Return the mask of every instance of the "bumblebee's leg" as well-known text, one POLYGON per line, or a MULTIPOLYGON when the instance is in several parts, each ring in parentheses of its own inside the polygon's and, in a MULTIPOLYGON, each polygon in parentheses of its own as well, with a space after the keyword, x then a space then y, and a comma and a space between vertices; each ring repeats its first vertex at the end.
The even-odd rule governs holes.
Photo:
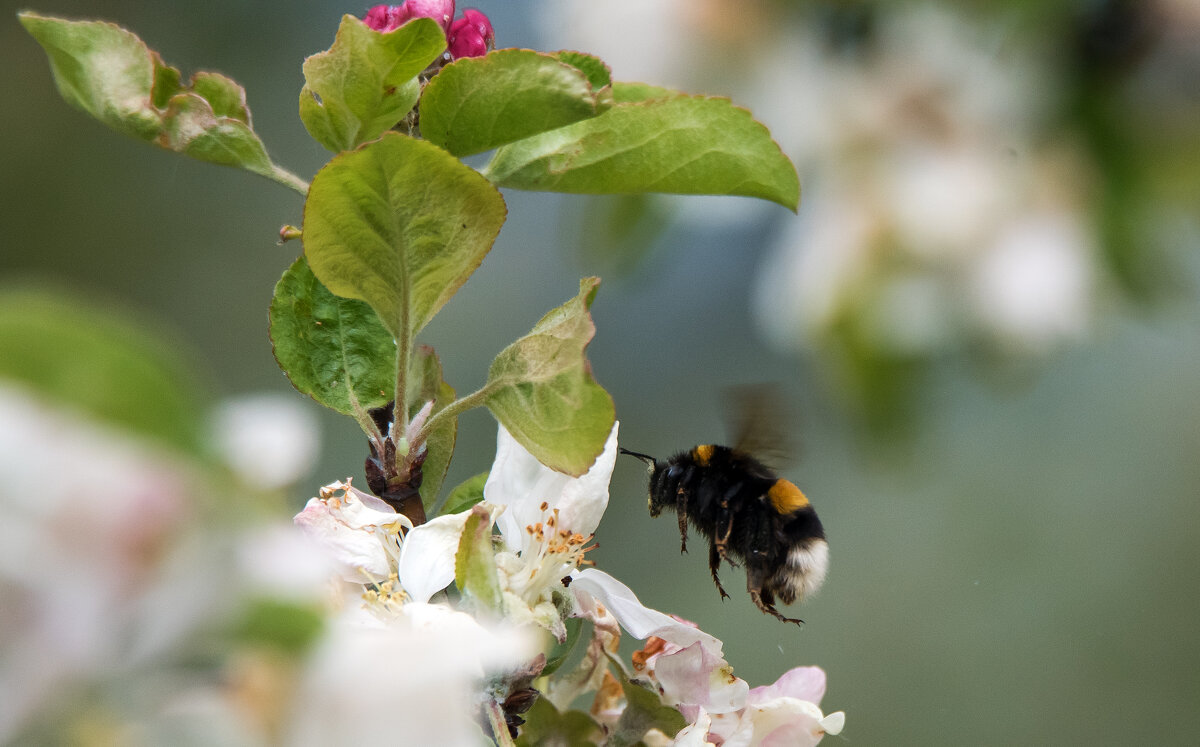
POLYGON ((713 547, 721 559, 726 561, 732 566, 736 567, 737 563, 727 556, 726 548, 733 529, 734 516, 726 511, 723 511, 717 522, 726 521, 724 532, 720 536, 714 539, 713 547))
POLYGON ((747 573, 747 588, 752 600, 760 611, 773 616, 782 621, 803 625, 803 620, 796 618, 789 618, 778 611, 774 605, 774 596, 771 590, 763 588, 765 574, 761 567, 751 567, 748 562, 747 573))
POLYGON ((722 599, 729 598, 729 595, 723 587, 719 579, 718 572, 719 565, 722 558, 715 541, 710 543, 709 562, 710 572, 715 584, 719 591, 722 599))
POLYGON ((736 568, 736 563, 728 557, 726 550, 733 527, 734 517, 729 507, 740 489, 740 485, 732 485, 722 497, 719 503, 721 510, 714 524, 716 531, 720 532, 720 527, 724 524, 724 531, 719 534, 716 543, 721 558, 736 568))
POLYGON ((692 469, 689 465, 685 470, 678 481, 676 491, 676 509, 677 517, 681 538, 681 554, 686 553, 687 549, 686 545, 687 539, 687 516, 688 492, 686 485, 690 484, 692 475, 692 469))

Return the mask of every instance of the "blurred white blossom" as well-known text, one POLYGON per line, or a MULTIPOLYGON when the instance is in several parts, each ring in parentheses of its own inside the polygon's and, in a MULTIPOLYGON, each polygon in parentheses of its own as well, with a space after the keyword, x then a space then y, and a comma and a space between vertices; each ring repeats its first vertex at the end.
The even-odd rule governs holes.
MULTIPOLYGON (((1068 144, 1045 138, 1062 82, 1010 28, 981 23, 961 11, 937 5, 876 5, 869 37, 836 43, 818 24, 785 23, 768 5, 711 2, 623 3, 612 18, 612 3, 543 2, 543 25, 553 30, 555 42, 600 53, 622 81, 645 75, 718 93, 729 90, 765 124, 799 168, 804 194, 799 217, 787 219, 760 271, 754 311, 767 337, 780 348, 825 348, 842 345, 882 356, 926 357, 985 345, 1012 354, 1038 354, 1088 335, 1101 289, 1097 243, 1088 229, 1086 168, 1068 144), (639 42, 638 33, 653 33, 655 46, 639 42)), ((723 200, 719 211, 689 200, 682 214, 688 221, 743 220, 765 215, 753 201, 723 200)))
POLYGON ((316 419, 307 404, 291 394, 264 393, 230 398, 219 405, 213 415, 212 429, 214 441, 221 456, 240 478, 251 486, 264 489, 277 489, 293 484, 308 473, 319 451, 319 430, 316 419))
POLYGON ((361 610, 349 609, 335 619, 309 662, 294 705, 287 745, 374 745, 397 744, 477 747, 484 739, 474 717, 480 702, 481 681, 486 673, 515 667, 533 655, 533 643, 527 634, 509 627, 498 631, 484 627, 473 617, 443 605, 412 602, 385 623, 361 610))
POLYGON ((129 657, 147 638, 158 640, 159 618, 147 614, 145 603, 163 583, 159 568, 178 548, 179 534, 195 516, 196 477, 175 454, 96 423, 68 408, 50 405, 19 387, 0 386, 0 597, 5 613, 0 619, 0 725, 0 742, 6 742, 24 719, 63 689, 129 663, 129 657))
MULTIPOLYGON (((1085 229, 1081 190, 1061 149, 1048 148, 1036 139, 1055 81, 1030 75, 1032 60, 1013 56, 1006 37, 988 32, 948 9, 908 6, 887 10, 874 43, 855 54, 809 53, 803 61, 839 85, 817 85, 804 111, 778 112, 773 129, 787 141, 790 120, 819 138, 789 140, 789 150, 813 177, 807 181, 802 217, 782 233, 761 272, 755 311, 769 338, 782 347, 824 347, 850 333, 882 355, 929 356, 982 341, 1014 353, 1041 353, 1088 333, 1097 294, 1095 242, 1085 229), (1054 227, 1029 216, 1057 215, 1054 227)), ((814 83, 811 71, 794 71, 797 88, 814 83)), ((819 40, 801 35, 800 46, 823 49, 819 40)), ((780 95, 780 106, 795 101, 780 95)))

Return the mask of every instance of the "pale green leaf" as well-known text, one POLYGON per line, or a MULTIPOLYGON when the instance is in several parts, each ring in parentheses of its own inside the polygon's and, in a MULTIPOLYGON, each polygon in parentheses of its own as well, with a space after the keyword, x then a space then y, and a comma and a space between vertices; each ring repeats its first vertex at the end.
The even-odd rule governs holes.
POLYGON ((226 117, 239 121, 248 126, 252 125, 250 113, 246 103, 246 97, 244 89, 234 81, 223 75, 211 72, 198 72, 192 78, 191 85, 192 91, 207 101, 215 116, 226 117))
POLYGON ((302 121, 314 139, 333 152, 349 150, 378 136, 398 123, 415 105, 420 92, 417 76, 446 49, 446 40, 441 27, 430 18, 416 19, 391 32, 383 33, 372 30, 357 18, 346 14, 342 20, 332 47, 305 60, 303 70, 306 82, 300 94, 300 113, 302 121))
POLYGON ((644 100, 616 104, 601 115, 506 145, 499 149, 484 173, 499 186, 523 189, 598 194, 653 192, 688 194, 742 195, 767 199, 794 210, 799 202, 799 184, 794 166, 771 137, 767 128, 753 119, 750 113, 725 99, 671 94, 664 89, 643 88, 623 90, 618 86, 618 98, 652 96, 644 100))
POLYGON ((574 475, 583 475, 603 449, 615 417, 613 399, 593 379, 584 351, 596 331, 588 311, 599 283, 599 278, 586 278, 581 281, 579 295, 545 315, 529 333, 503 350, 492 363, 484 390, 486 404, 500 423, 539 461, 555 470, 574 475))
POLYGON ((202 160, 222 165, 239 167, 269 177, 275 169, 263 145, 251 128, 240 119, 215 115, 210 103, 200 95, 185 92, 177 94, 171 99, 164 120, 164 127, 158 142, 171 150, 202 160))
POLYGON ((471 509, 460 538, 455 565, 455 582, 460 591, 487 610, 497 611, 502 609, 503 598, 495 563, 492 536, 492 522, 489 512, 482 507, 476 506, 471 509))
POLYGON ((58 89, 65 100, 116 130, 203 161, 242 168, 262 175, 302 192, 306 187, 303 181, 272 163, 257 135, 253 131, 243 89, 233 81, 216 73, 198 73, 184 88, 179 71, 167 65, 134 34, 109 23, 93 21, 68 21, 27 12, 19 14, 20 21, 47 53, 58 89))
POLYGON ((364 300, 371 305, 396 338, 414 336, 471 275, 491 247, 507 214, 501 194, 476 172, 436 146, 395 133, 386 133, 381 139, 336 157, 314 177, 305 207, 303 241, 309 264, 322 283, 337 295, 364 300))
POLYGON ((91 21, 73 22, 27 12, 19 14, 20 22, 41 45, 48 55, 58 90, 65 100, 115 129, 145 140, 153 139, 161 127, 161 114, 153 107, 151 94, 155 79, 155 62, 149 49, 136 35, 111 23, 91 21))
MULTIPOLYGON (((422 136, 458 156, 471 155, 542 132, 595 116, 608 106, 611 92, 594 90, 587 73, 553 55, 522 49, 501 49, 480 57, 460 59, 446 66, 430 81, 421 97, 420 126, 422 136)), ((581 55, 580 60, 595 60, 581 55)))
POLYGON ((594 91, 611 103, 613 83, 609 66, 596 56, 581 52, 568 50, 549 53, 560 61, 579 69, 586 75, 594 91), (603 89, 608 89, 608 93, 603 93, 603 89))

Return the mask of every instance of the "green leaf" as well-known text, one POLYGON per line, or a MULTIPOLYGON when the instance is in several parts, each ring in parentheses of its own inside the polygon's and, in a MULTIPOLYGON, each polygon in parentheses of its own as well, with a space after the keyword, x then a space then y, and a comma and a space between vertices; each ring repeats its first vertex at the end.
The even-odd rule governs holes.
POLYGON ((547 655, 546 664, 542 671, 541 676, 550 676, 562 666, 571 654, 577 644, 582 638, 581 634, 584 627, 582 617, 567 617, 564 621, 566 632, 566 639, 560 643, 556 642, 547 655))
POLYGON ((639 743, 649 729, 657 728, 669 737, 676 735, 687 723, 680 712, 675 708, 663 704, 658 694, 627 679, 623 672, 618 674, 626 699, 626 706, 608 741, 609 747, 623 747, 639 743))
POLYGON ((191 82, 193 92, 205 99, 216 116, 234 119, 248 126, 252 123, 250 113, 246 103, 245 91, 239 84, 223 75, 210 72, 199 72, 194 75, 191 82))
POLYGON ((555 470, 577 476, 585 473, 602 450, 613 425, 615 414, 612 398, 594 380, 584 351, 596 331, 588 310, 599 283, 599 278, 586 278, 581 280, 579 295, 545 315, 528 334, 507 347, 493 360, 484 389, 486 404, 500 423, 539 461, 555 470))
MULTIPOLYGON (((151 50, 150 53, 154 67, 154 81, 152 89, 152 105, 157 109, 166 109, 171 97, 184 90, 180 71, 166 64, 157 53, 151 50)), ((198 72, 197 77, 205 74, 198 72)))
POLYGON ((481 507, 477 506, 472 508, 463 530, 456 555, 455 572, 456 585, 463 594, 471 597, 486 609, 497 611, 502 609, 503 599, 494 558, 492 535, 492 522, 489 512, 481 507))
MULTIPOLYGON (((658 89, 666 97, 616 104, 600 115, 499 148, 484 174, 498 186, 534 190, 600 194, 650 192, 739 195, 768 199, 795 211, 799 201, 799 183, 794 167, 771 137, 767 128, 753 119, 747 110, 733 106, 727 99, 677 95, 658 89)), ((643 95, 657 96, 655 89, 618 89, 618 98, 643 95)))
POLYGON ((502 49, 480 57, 463 58, 445 66, 428 84, 421 98, 420 125, 422 136, 457 156, 471 155, 542 132, 596 116, 606 108, 611 99, 610 91, 595 91, 586 72, 551 55, 524 49, 502 49))
POLYGON ((569 50, 550 53, 555 58, 582 71, 587 77, 594 91, 603 96, 611 103, 613 82, 611 78, 611 68, 598 57, 581 52, 569 50), (610 89, 607 94, 602 93, 605 88, 610 89))
POLYGON ((0 292, 0 378, 14 380, 49 398, 75 407, 88 415, 192 453, 201 453, 203 414, 195 378, 176 353, 178 342, 153 334, 138 324, 109 311, 42 291, 9 289, 0 292))
POLYGON ((164 129, 157 141, 166 148, 201 160, 223 165, 243 168, 254 173, 271 177, 275 169, 262 143, 250 127, 240 119, 217 116, 206 99, 194 93, 180 93, 171 98, 164 120, 164 129))
POLYGON ((614 84, 614 98, 617 103, 635 103, 658 99, 686 96, 683 92, 649 84, 637 82, 619 82, 614 84))
POLYGON ((58 89, 65 100, 118 131, 201 160, 246 169, 302 191, 307 187, 301 180, 272 163, 252 127, 243 89, 233 81, 216 73, 197 73, 187 87, 182 86, 180 71, 168 66, 133 33, 109 23, 90 21, 68 21, 27 12, 19 14, 20 22, 47 52, 58 89))
MULTIPOLYGON (((455 400, 455 390, 443 380, 443 370, 437 355, 431 347, 420 345, 411 361, 407 386, 410 419, 428 402, 435 402, 430 414, 435 414, 455 400)), ((422 467, 422 482, 419 489, 423 504, 427 512, 433 507, 453 455, 457 431, 457 418, 449 418, 440 423, 436 428, 426 433, 427 454, 422 467)))
POLYGON ((303 70, 306 82, 300 94, 300 115, 307 130, 321 145, 334 152, 349 150, 380 135, 403 119, 417 102, 420 92, 417 76, 446 49, 446 39, 440 26, 430 18, 416 19, 391 32, 383 33, 372 30, 357 18, 347 14, 342 20, 332 47, 305 60, 303 70))
MULTIPOLYGON (((151 92, 156 80, 156 65, 152 53, 136 35, 113 24, 93 21, 73 22, 25 12, 19 14, 20 22, 47 52, 59 92, 67 102, 81 109, 114 129, 144 140, 152 140, 162 128, 162 115, 152 104, 151 92)), ((170 74, 163 74, 169 83, 170 74)))
POLYGON ((302 255, 285 273, 276 286, 270 307, 270 333, 276 360, 295 388, 327 407, 351 416, 366 409, 383 405, 394 397, 396 356, 395 342, 370 306, 361 301, 335 296, 318 281, 302 255))
POLYGON ((483 489, 489 473, 485 472, 470 477, 451 490, 438 515, 445 515, 459 513, 469 509, 483 500, 483 489))
POLYGON ((299 656, 309 649, 324 629, 325 617, 320 608, 282 599, 261 598, 251 600, 241 612, 241 619, 237 620, 231 632, 233 637, 238 643, 279 650, 285 654, 299 656))
POLYGON ((583 711, 571 709, 561 713, 546 697, 539 697, 524 717, 526 721, 516 742, 517 747, 581 747, 602 744, 603 733, 597 723, 583 711))
POLYGON ((333 158, 314 178, 305 207, 303 240, 307 259, 315 275, 335 294, 367 301, 397 339, 411 339, 464 283, 490 249, 506 217, 506 208, 500 193, 478 173, 433 144, 394 133, 387 133, 379 140, 333 158))

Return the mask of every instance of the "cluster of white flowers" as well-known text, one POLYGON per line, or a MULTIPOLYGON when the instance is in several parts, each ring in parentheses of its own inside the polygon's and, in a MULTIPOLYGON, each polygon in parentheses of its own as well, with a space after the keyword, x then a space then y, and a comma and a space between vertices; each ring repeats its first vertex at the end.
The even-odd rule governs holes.
POLYGON ((475 744, 479 734, 470 727, 480 708, 498 707, 506 694, 494 686, 517 673, 535 674, 547 643, 566 640, 568 616, 590 620, 594 634, 583 660, 570 673, 535 681, 541 696, 563 709, 587 692, 597 692, 593 714, 602 725, 614 727, 626 705, 610 671, 621 629, 647 643, 627 676, 658 693, 664 705, 677 707, 689 724, 675 738, 677 744, 815 744, 824 734, 840 732, 844 719, 841 712, 825 716, 817 705, 824 690, 824 673, 814 667, 793 669, 772 686, 751 690, 722 656, 722 642, 692 625, 642 605, 627 586, 595 568, 579 568, 608 502, 608 486, 617 451, 615 425, 604 450, 587 473, 575 479, 544 467, 501 426, 496 458, 484 489, 484 501, 475 510, 436 517, 416 528, 383 502, 343 482, 327 486, 296 518, 297 524, 335 559, 349 594, 342 624, 332 628, 309 687, 336 693, 352 692, 372 705, 328 710, 345 715, 339 720, 319 708, 302 718, 303 733, 332 737, 330 724, 341 723, 361 737, 379 721, 369 716, 376 700, 387 697, 388 727, 423 736, 412 743, 475 744), (478 610, 452 591, 463 532, 470 516, 487 516, 488 533, 498 528, 493 556, 502 599, 499 610, 478 610), (358 665, 382 670, 364 679, 353 673, 358 665))
POLYGON ((1052 81, 1035 86, 1032 62, 1005 51, 1003 39, 945 9, 922 7, 887 12, 870 49, 857 55, 834 56, 816 38, 803 36, 783 50, 791 80, 774 81, 804 93, 800 97, 760 95, 769 118, 805 122, 797 128, 776 129, 804 169, 812 172, 802 216, 783 232, 761 274, 757 313, 770 337, 782 345, 820 345, 851 328, 856 341, 887 355, 924 356, 979 340, 1011 353, 1038 353, 1087 334, 1098 295, 1097 249, 1085 211, 1084 159, 1068 143, 1039 140, 1052 81))
MULTIPOLYGON (((789 220, 760 269, 754 311, 766 336, 781 348, 821 348, 841 342, 885 356, 923 357, 978 345, 1016 355, 1039 354, 1088 334, 1102 291, 1099 252, 1086 208, 1090 195, 1088 159, 1068 140, 1045 137, 1057 81, 1039 68, 1032 49, 1001 28, 992 28, 946 6, 876 4, 870 40, 837 46, 813 15, 809 24, 780 23, 765 6, 731 7, 714 1, 673 0, 652 4, 623 0, 598 6, 585 0, 544 2, 545 35, 602 53, 619 79, 672 81, 675 85, 736 90, 736 102, 752 109, 797 164, 805 190, 799 217, 789 220), (743 80, 732 81, 730 67, 712 61, 736 56, 743 80), (639 44, 638 33, 653 35, 655 44, 639 44)), ((690 221, 743 220, 764 216, 762 205, 694 200, 678 205, 690 221)))
POLYGON ((794 668, 769 687, 751 689, 725 660, 722 642, 689 623, 642 605, 628 587, 585 560, 606 507, 617 447, 616 425, 592 468, 577 479, 546 468, 501 427, 482 503, 466 511, 437 516, 420 526, 347 481, 328 485, 288 524, 239 512, 236 526, 228 523, 236 496, 205 506, 208 482, 186 460, 28 396, 26 392, 0 388, 0 502, 5 515, 0 552, 0 594, 15 611, 1 626, 0 740, 22 739, 29 728, 63 736, 62 730, 105 728, 154 744, 181 737, 208 744, 393 744, 478 745, 485 723, 504 745, 524 708, 505 709, 507 697, 519 691, 527 709, 534 691, 561 712, 591 694, 597 734, 626 728, 627 686, 642 688, 687 725, 675 735, 651 728, 647 743, 698 745, 812 744, 842 729, 843 715, 820 712, 825 673, 814 667, 794 668), (324 616, 313 643, 283 656, 235 637, 224 640, 213 668, 178 666, 197 641, 234 626, 262 603, 290 614, 324 616), (462 555, 474 547, 497 588, 489 607, 458 588, 462 555), (551 651, 571 637, 579 636, 570 667, 544 673, 551 651), (124 695, 56 706, 62 694, 91 687, 124 695), (630 661, 617 658, 622 631, 645 643, 630 661), (72 471, 56 469, 64 453, 75 459, 72 471))

